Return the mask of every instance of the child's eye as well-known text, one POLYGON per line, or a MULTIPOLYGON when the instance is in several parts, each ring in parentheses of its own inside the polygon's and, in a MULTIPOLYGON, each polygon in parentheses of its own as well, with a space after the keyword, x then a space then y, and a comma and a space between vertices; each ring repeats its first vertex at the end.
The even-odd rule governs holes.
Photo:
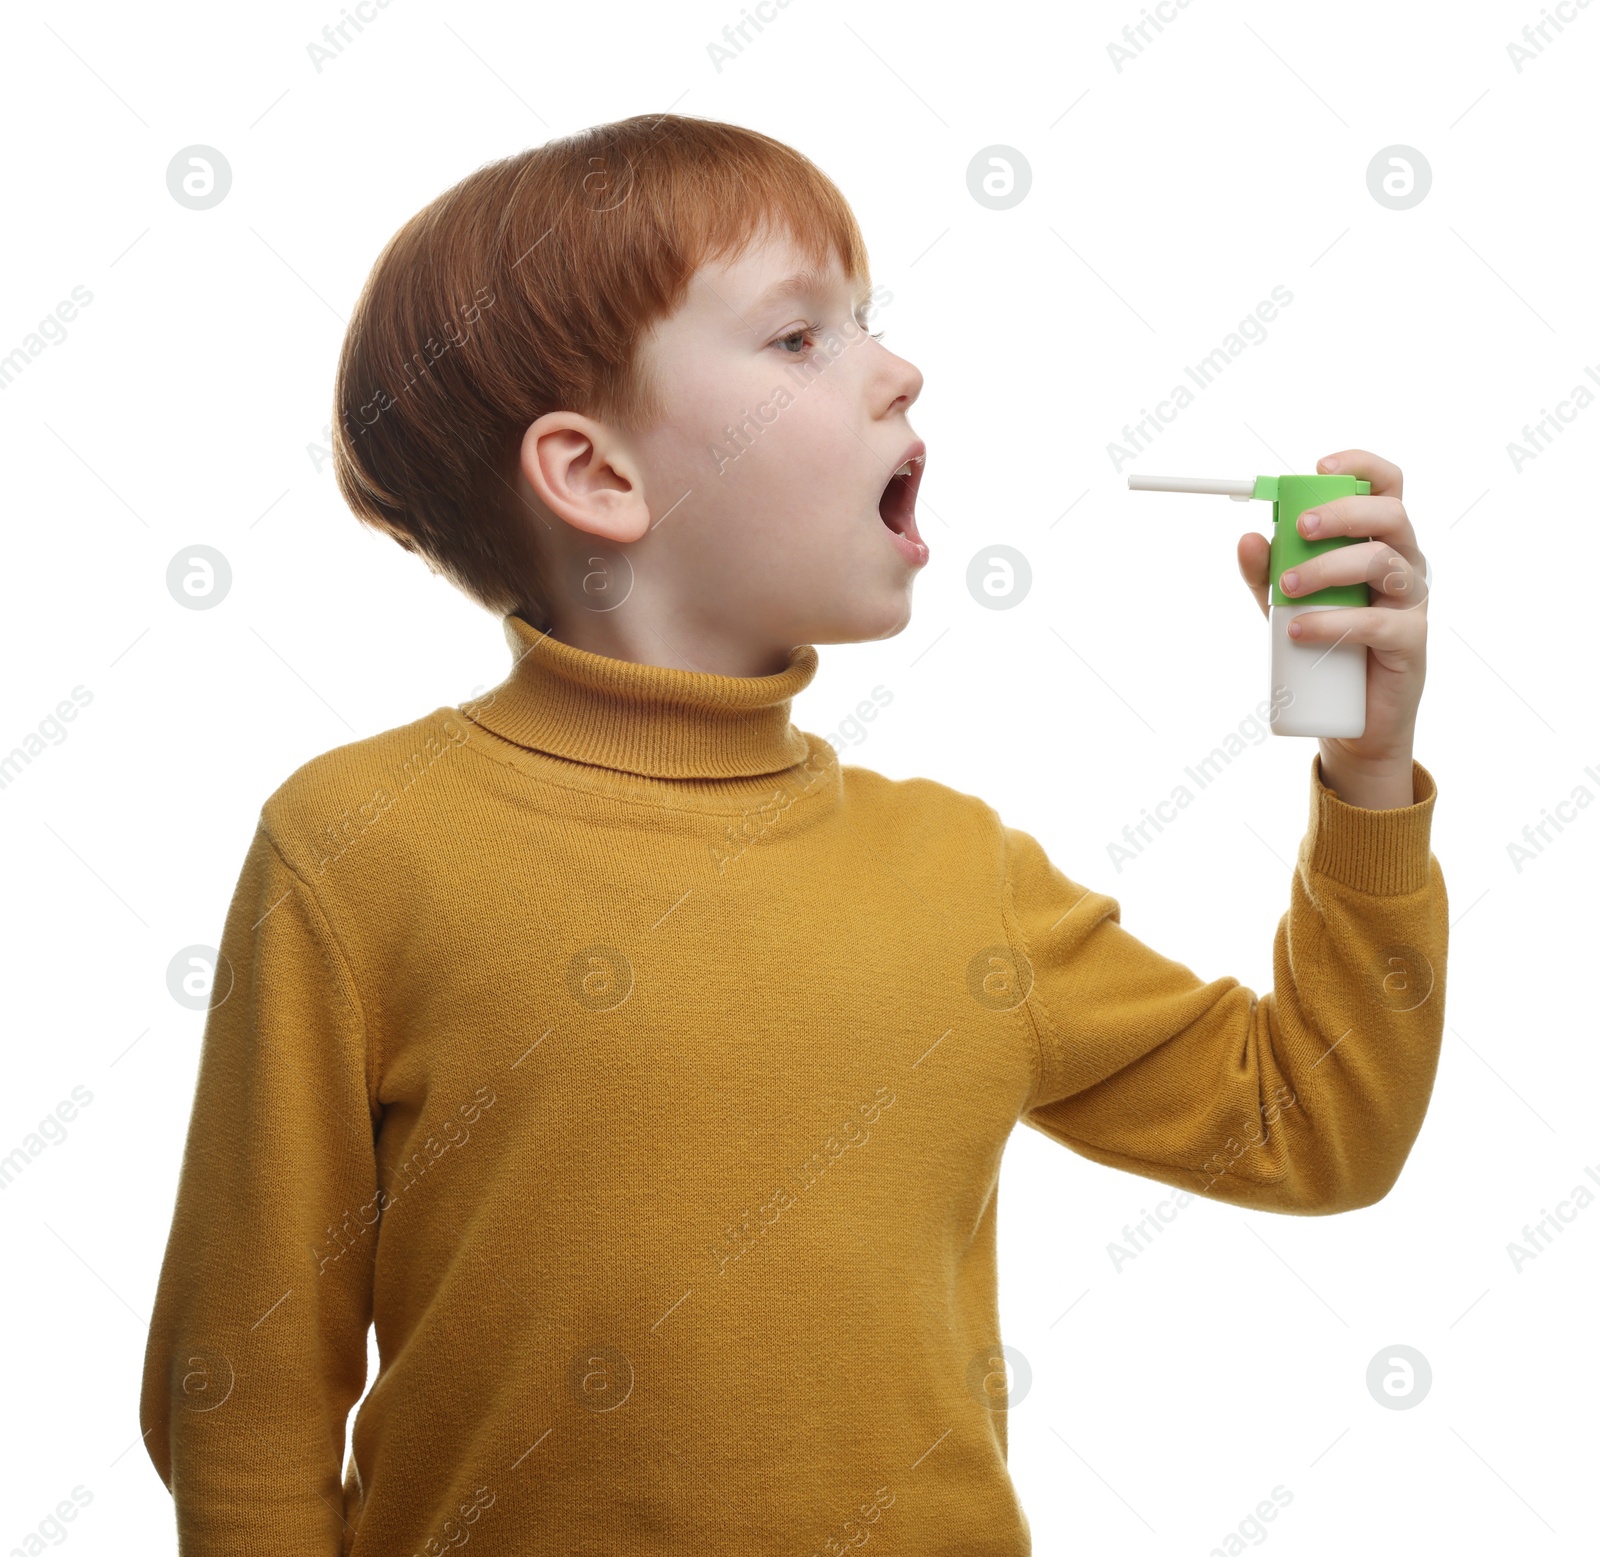
MULTIPOLYGON (((822 325, 809 325, 801 329, 791 332, 777 340, 773 344, 781 347, 792 341, 802 341, 807 334, 815 334, 821 330, 822 325)), ((883 338, 884 331, 869 332, 872 339, 879 340, 883 338)), ((790 352, 786 351, 785 354, 800 355, 800 352, 790 352)), ((856 322, 864 328, 865 320, 856 322)))

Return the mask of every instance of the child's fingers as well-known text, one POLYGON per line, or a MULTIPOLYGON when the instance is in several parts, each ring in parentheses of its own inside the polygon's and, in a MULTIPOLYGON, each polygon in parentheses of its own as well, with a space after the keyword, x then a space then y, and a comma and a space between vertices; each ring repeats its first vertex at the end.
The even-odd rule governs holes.
POLYGON ((1296 522, 1297 531, 1308 540, 1320 540, 1332 536, 1348 535, 1383 539, 1415 560, 1420 554, 1414 529, 1404 506, 1396 495, 1354 495, 1329 500, 1303 512, 1296 522))
POLYGON ((1237 558, 1240 574, 1254 596, 1264 616, 1270 615, 1269 582, 1270 544, 1265 536, 1252 531, 1240 537, 1237 549, 1237 558))
POLYGON ((1421 654, 1426 638, 1426 621, 1407 612, 1374 607, 1337 607, 1302 611, 1290 624, 1290 634, 1298 643, 1315 644, 1356 641, 1377 651, 1387 651, 1401 656, 1421 654))
POLYGON ((1387 541, 1374 540, 1333 549, 1285 571, 1278 582, 1285 596, 1300 598, 1332 585, 1366 583, 1387 607, 1411 609, 1425 601, 1427 593, 1423 571, 1387 541))
POLYGON ((1370 481, 1373 495, 1401 497, 1404 476, 1399 467, 1369 451, 1357 449, 1348 449, 1326 456, 1318 462, 1318 472, 1330 474, 1345 474, 1370 481))

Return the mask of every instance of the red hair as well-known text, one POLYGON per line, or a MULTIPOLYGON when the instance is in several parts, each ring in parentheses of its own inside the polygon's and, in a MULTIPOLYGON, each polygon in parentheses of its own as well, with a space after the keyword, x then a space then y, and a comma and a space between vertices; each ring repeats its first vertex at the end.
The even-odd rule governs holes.
POLYGON ((599 125, 484 165, 420 210, 389 239, 364 284, 342 343, 334 390, 333 461, 338 490, 360 521, 395 539, 497 616, 517 612, 538 623, 549 620, 532 516, 519 500, 516 481, 522 436, 529 424, 553 409, 576 411, 628 431, 650 425, 664 414, 656 388, 635 371, 635 350, 651 326, 681 306, 697 267, 736 256, 768 233, 787 234, 813 266, 836 254, 850 280, 871 280, 865 247, 852 211, 837 187, 803 154, 757 131, 719 122, 663 113, 599 125))

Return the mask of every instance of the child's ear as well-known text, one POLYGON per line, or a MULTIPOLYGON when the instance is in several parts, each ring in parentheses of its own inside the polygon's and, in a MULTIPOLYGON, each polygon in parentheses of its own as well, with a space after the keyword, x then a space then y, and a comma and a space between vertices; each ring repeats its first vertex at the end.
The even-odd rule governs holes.
POLYGON ((550 412, 533 422, 524 433, 520 454, 521 472, 536 496, 550 513, 581 530, 621 544, 637 540, 649 530, 650 515, 645 499, 642 470, 625 439, 607 425, 575 412, 550 412))

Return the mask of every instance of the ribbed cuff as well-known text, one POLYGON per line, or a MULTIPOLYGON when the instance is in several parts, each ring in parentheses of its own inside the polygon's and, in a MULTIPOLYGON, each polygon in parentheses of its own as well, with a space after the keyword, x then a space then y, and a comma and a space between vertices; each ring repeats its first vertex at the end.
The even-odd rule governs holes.
POLYGON ((1409 806, 1377 810, 1348 805, 1321 781, 1318 756, 1312 756, 1310 816, 1305 847, 1312 869, 1361 892, 1376 894, 1407 893, 1423 889, 1430 880, 1431 823, 1437 787, 1430 773, 1413 758, 1412 773, 1414 802, 1409 806))

